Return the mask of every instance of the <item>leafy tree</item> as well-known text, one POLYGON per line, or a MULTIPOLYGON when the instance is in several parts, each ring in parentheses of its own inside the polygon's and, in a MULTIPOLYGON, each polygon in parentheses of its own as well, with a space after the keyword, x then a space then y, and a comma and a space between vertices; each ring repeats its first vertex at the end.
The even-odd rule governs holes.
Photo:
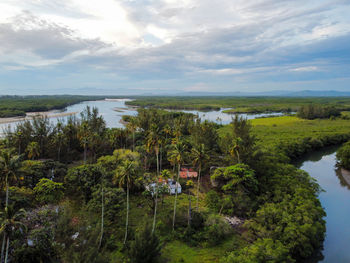
POLYGON ((101 170, 99 165, 94 165, 88 164, 90 165, 83 165, 76 167, 70 168, 64 180, 64 186, 66 190, 67 195, 75 197, 82 197, 86 204, 92 197, 92 193, 95 191, 95 187, 99 185, 101 182, 102 175, 101 170))
POLYGON ((29 160, 27 160, 22 162, 21 168, 19 170, 20 175, 22 180, 21 180, 26 187, 34 188, 34 186, 38 183, 41 178, 45 177, 44 170, 45 172, 45 167, 43 162, 39 161, 29 160))
POLYGON ((155 262, 158 257, 160 253, 161 248, 161 244, 159 239, 156 234, 152 230, 152 229, 149 225, 145 225, 145 227, 135 234, 135 240, 131 244, 130 253, 129 251, 131 262, 134 263, 151 263, 155 262))
POLYGON ((64 190, 63 183, 57 183, 45 178, 42 178, 37 185, 33 188, 37 200, 42 203, 58 203, 62 198, 64 194, 64 190))
POLYGON ((253 200, 258 188, 258 182, 254 175, 254 171, 250 169, 248 165, 242 164, 236 164, 236 165, 223 168, 217 168, 211 178, 213 184, 220 192, 224 194, 225 198, 223 198, 222 207, 226 210, 231 214, 234 213, 240 216, 244 216, 251 211, 253 204, 253 200))

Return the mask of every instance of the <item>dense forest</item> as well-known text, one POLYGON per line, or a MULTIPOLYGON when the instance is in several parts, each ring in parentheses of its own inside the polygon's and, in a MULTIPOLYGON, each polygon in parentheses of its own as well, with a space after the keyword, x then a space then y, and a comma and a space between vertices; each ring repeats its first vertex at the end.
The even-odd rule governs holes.
POLYGON ((57 109, 63 109, 68 106, 84 101, 90 100, 105 99, 101 96, 81 96, 63 95, 60 96, 0 96, 0 118, 9 117, 25 116, 27 111, 28 112, 47 111, 57 109))
POLYGON ((341 117, 331 120, 306 120, 293 116, 257 119, 250 121, 235 115, 230 125, 224 126, 201 120, 193 114, 139 108, 137 117, 128 117, 125 129, 107 128, 97 109, 87 107, 79 118, 71 117, 54 125, 46 118, 38 118, 20 123, 13 132, 8 131, 0 146, 1 198, 1 262, 231 262, 299 262, 311 258, 322 258, 321 249, 325 232, 324 212, 317 197, 321 189, 309 175, 290 163, 307 151, 345 142, 350 138, 349 122, 341 117))
POLYGON ((135 97, 135 100, 127 102, 128 105, 144 107, 152 107, 166 109, 175 109, 198 110, 204 111, 215 110, 219 110, 222 108, 230 108, 223 111, 226 113, 254 113, 277 112, 296 112, 303 106, 312 104, 332 107, 340 111, 350 111, 350 98, 346 97, 308 97, 304 98, 296 97, 297 98, 289 97, 223 97, 193 97, 189 96, 187 97, 135 97))

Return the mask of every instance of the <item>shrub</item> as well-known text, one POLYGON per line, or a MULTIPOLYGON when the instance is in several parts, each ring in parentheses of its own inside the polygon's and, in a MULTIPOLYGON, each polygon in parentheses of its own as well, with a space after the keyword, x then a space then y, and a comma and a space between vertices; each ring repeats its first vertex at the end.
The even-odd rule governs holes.
POLYGON ((44 178, 39 181, 39 183, 35 186, 34 191, 37 200, 42 203, 58 203, 62 198, 64 194, 64 188, 62 183, 57 183, 45 178, 44 178))

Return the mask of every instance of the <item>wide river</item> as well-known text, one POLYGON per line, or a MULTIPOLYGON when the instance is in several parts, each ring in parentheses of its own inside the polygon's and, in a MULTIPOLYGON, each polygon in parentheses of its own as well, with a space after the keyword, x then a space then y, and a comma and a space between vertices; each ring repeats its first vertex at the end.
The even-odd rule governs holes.
POLYGON ((326 219, 326 238, 324 244, 324 249, 322 253, 324 257, 324 259, 317 262, 332 263, 346 263, 350 262, 350 186, 341 174, 339 170, 336 166, 336 159, 335 154, 338 147, 332 147, 324 150, 315 152, 308 155, 299 163, 299 167, 309 173, 312 177, 316 179, 319 184, 324 191, 319 196, 321 202, 327 214, 326 219))
MULTIPOLYGON (((99 109, 99 113, 102 115, 106 122, 107 127, 112 128, 120 128, 124 127, 120 121, 123 115, 136 115, 137 113, 136 109, 128 106, 124 104, 129 99, 116 99, 114 100, 110 100, 88 101, 73 105, 68 107, 62 111, 53 111, 52 114, 57 114, 58 112, 67 113, 78 113, 76 117, 79 117, 79 113, 83 111, 87 106, 93 107, 97 107, 99 109)), ((189 113, 198 114, 202 120, 208 120, 216 122, 222 124, 227 124, 231 122, 233 116, 232 114, 228 114, 221 112, 226 109, 222 109, 218 111, 203 112, 195 111, 182 111, 189 113)), ((282 115, 282 113, 266 113, 264 114, 240 114, 240 115, 249 119, 253 119, 259 117, 275 115, 282 115)), ((0 123, 0 134, 10 125, 11 128, 15 127, 17 122, 12 122, 10 123, 0 123)), ((49 119, 54 123, 59 119, 65 119, 68 117, 53 117, 49 119)))

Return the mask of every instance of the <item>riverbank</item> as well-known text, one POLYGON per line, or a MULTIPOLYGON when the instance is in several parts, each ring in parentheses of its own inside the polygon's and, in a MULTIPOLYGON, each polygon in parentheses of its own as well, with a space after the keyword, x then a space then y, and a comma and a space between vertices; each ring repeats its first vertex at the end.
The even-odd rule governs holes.
POLYGON ((350 171, 343 168, 340 168, 340 171, 343 178, 346 182, 349 186, 350 184, 350 171))
POLYGON ((25 117, 16 117, 4 118, 0 118, 0 124, 8 124, 22 121, 31 120, 36 117, 40 117, 55 118, 65 117, 75 115, 79 112, 66 112, 52 111, 48 111, 46 112, 28 112, 25 117))

